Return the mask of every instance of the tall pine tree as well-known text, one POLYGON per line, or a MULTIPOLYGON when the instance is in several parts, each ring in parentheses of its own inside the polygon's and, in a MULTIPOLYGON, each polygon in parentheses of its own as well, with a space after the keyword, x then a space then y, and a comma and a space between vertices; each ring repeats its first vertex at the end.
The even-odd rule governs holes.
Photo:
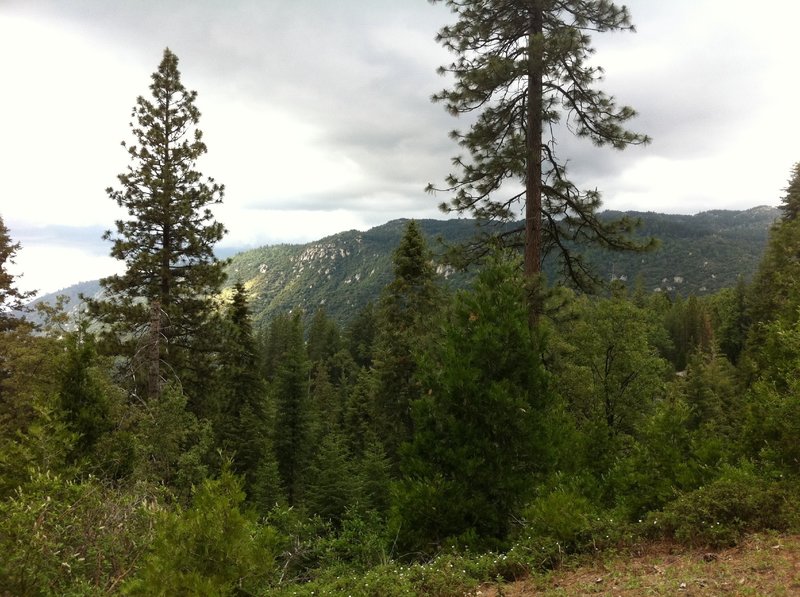
POLYGON ((568 178, 566 163, 556 155, 556 141, 552 133, 563 127, 579 137, 587 137, 597 146, 609 145, 617 149, 648 142, 648 137, 628 131, 623 125, 636 114, 629 106, 618 107, 614 98, 595 88, 603 69, 587 62, 592 52, 590 31, 633 30, 627 9, 607 0, 431 0, 446 3, 458 17, 456 23, 442 28, 437 39, 458 57, 439 71, 453 76, 454 86, 433 96, 453 115, 475 112, 479 114, 467 133, 454 131, 451 136, 468 151, 469 159, 459 155, 453 160, 457 170, 447 178, 446 191, 454 193, 451 202, 442 204, 444 211, 468 212, 480 219, 512 220, 520 217, 518 203, 524 204, 524 231, 525 273, 530 278, 538 278, 544 257, 552 252, 560 256, 561 274, 579 287, 589 288, 599 281, 575 249, 576 243, 588 242, 614 250, 646 248, 628 237, 636 223, 626 218, 614 221, 601 220, 596 213, 601 201, 597 190, 581 190, 568 178))
POLYGON ((764 256, 754 279, 750 299, 750 313, 753 323, 766 323, 783 317, 793 324, 797 317, 797 309, 800 304, 800 284, 798 283, 800 272, 797 256, 800 248, 800 166, 798 162, 793 168, 790 179, 780 206, 781 216, 771 228, 769 240, 764 256))
POLYGON ((157 71, 152 76, 151 99, 139 96, 132 113, 133 144, 124 144, 132 161, 126 172, 118 176, 120 187, 106 189, 109 197, 128 212, 129 220, 117 220, 115 230, 106 232, 104 238, 113 242, 111 255, 125 263, 125 273, 102 279, 104 298, 91 304, 92 310, 115 341, 119 352, 130 357, 137 356, 148 381, 147 394, 158 394, 164 380, 178 379, 186 386, 199 381, 197 348, 213 312, 212 297, 219 290, 224 278, 222 266, 213 253, 214 244, 222 238, 225 230, 214 218, 209 207, 221 202, 224 188, 195 169, 196 162, 207 150, 198 124, 200 113, 195 104, 196 92, 187 90, 181 81, 177 56, 166 48, 157 71))

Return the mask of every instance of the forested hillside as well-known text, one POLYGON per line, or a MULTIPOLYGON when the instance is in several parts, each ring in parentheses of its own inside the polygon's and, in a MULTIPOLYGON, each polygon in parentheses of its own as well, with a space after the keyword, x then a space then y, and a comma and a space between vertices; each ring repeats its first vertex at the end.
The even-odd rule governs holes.
MULTIPOLYGON (((376 301, 382 289, 391 279, 391 255, 400 240, 405 221, 398 220, 364 231, 347 231, 306 244, 267 246, 235 254, 225 269, 228 289, 239 280, 247 288, 256 327, 266 323, 277 314, 299 308, 309 316, 322 307, 330 317, 341 324, 349 322, 367 303, 376 301)), ((602 212, 600 217, 610 219, 626 216, 641 220, 638 236, 655 238, 660 242, 655 249, 644 254, 587 250, 589 261, 604 281, 619 280, 631 288, 638 284, 648 292, 663 291, 684 296, 710 294, 735 285, 739 276, 749 281, 755 270, 766 243, 768 229, 778 216, 778 209, 763 206, 744 211, 711 211, 687 216, 646 212, 602 212)), ((463 288, 474 276, 474 269, 466 272, 444 264, 446 249, 467 242, 483 231, 474 220, 419 220, 419 225, 431 248, 438 274, 449 288, 463 288)), ((93 296, 99 289, 97 282, 86 282, 41 297, 34 302, 54 302, 56 296, 66 294, 72 307, 79 303, 79 295, 93 296)), ((544 268, 550 279, 557 279, 556 263, 546 259, 544 268)))

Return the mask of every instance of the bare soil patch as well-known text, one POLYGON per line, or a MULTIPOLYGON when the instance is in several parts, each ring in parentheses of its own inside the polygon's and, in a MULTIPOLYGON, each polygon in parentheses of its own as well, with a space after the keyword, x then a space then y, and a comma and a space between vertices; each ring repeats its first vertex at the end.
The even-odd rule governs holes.
POLYGON ((638 546, 621 552, 578 558, 549 573, 536 575, 519 582, 503 585, 483 585, 474 594, 484 597, 576 596, 591 595, 625 596, 652 595, 714 596, 719 595, 787 596, 800 595, 800 535, 761 534, 749 537, 739 545, 729 549, 714 551, 687 547, 672 543, 663 542, 638 546))

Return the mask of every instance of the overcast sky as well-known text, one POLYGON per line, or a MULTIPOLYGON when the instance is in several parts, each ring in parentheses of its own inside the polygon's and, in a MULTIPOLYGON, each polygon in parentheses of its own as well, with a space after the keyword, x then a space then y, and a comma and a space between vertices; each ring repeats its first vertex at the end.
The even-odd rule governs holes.
MULTIPOLYGON (((138 95, 144 95, 167 45, 178 55, 184 84, 196 91, 208 151, 197 168, 226 186, 225 203, 214 212, 230 231, 221 246, 225 251, 282 242, 304 242, 347 229, 365 229, 399 217, 443 217, 436 205, 447 197, 424 194, 425 184, 442 181, 457 150, 446 134, 461 124, 428 98, 447 83, 434 72, 449 56, 433 40, 438 29, 451 18, 445 6, 415 0, 0 0, 0 175, 0 214, 22 248, 16 260, 20 287, 46 292, 112 273, 117 266, 100 236, 120 214, 104 191, 129 164, 120 142, 129 138, 130 111, 138 95)), ((797 111, 800 1, 763 0, 757 4, 736 0, 633 0, 628 3, 638 32, 595 35, 596 61, 607 69, 603 89, 640 112, 632 127, 653 137, 652 145, 625 150, 595 149, 588 142, 560 139, 559 150, 577 183, 602 190, 605 209, 693 213, 710 209, 742 209, 779 202, 792 165, 800 159, 800 115, 797 111)))

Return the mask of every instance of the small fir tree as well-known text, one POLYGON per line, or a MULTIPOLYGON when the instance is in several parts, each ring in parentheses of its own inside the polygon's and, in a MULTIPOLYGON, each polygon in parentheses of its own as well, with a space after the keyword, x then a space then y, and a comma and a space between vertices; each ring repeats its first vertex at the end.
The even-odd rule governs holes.
POLYGON ((304 478, 308 468, 312 447, 310 443, 312 426, 309 398, 309 365, 303 338, 303 324, 300 312, 293 315, 278 317, 271 325, 269 343, 274 346, 275 369, 271 383, 271 391, 276 411, 274 449, 280 475, 289 505, 296 505, 301 497, 304 478))
POLYGON ((1 215, 0 217, 0 332, 6 331, 17 325, 20 321, 12 312, 22 312, 25 308, 25 303, 36 294, 32 291, 21 291, 15 285, 15 276, 9 270, 9 266, 13 264, 15 257, 21 246, 19 242, 13 243, 8 229, 5 225, 1 215))
POLYGON ((402 470, 403 478, 396 505, 404 546, 428 552, 449 539, 490 545, 506 537, 513 516, 533 486, 534 474, 547 466, 538 457, 545 452, 538 423, 550 405, 545 373, 540 362, 541 341, 528 328, 526 296, 517 261, 495 261, 481 271, 472 291, 459 294, 440 337, 419 355, 421 392, 413 404, 414 432, 412 441, 403 452, 402 470))
POLYGON ((412 352, 429 332, 434 315, 439 308, 442 296, 436 283, 431 253, 417 223, 412 220, 408 224, 393 257, 394 280, 383 290, 378 309, 376 338, 372 369, 375 379, 377 424, 389 458, 397 464, 399 446, 411 437, 412 426, 410 404, 418 395, 419 387, 415 379, 416 367, 412 352))

